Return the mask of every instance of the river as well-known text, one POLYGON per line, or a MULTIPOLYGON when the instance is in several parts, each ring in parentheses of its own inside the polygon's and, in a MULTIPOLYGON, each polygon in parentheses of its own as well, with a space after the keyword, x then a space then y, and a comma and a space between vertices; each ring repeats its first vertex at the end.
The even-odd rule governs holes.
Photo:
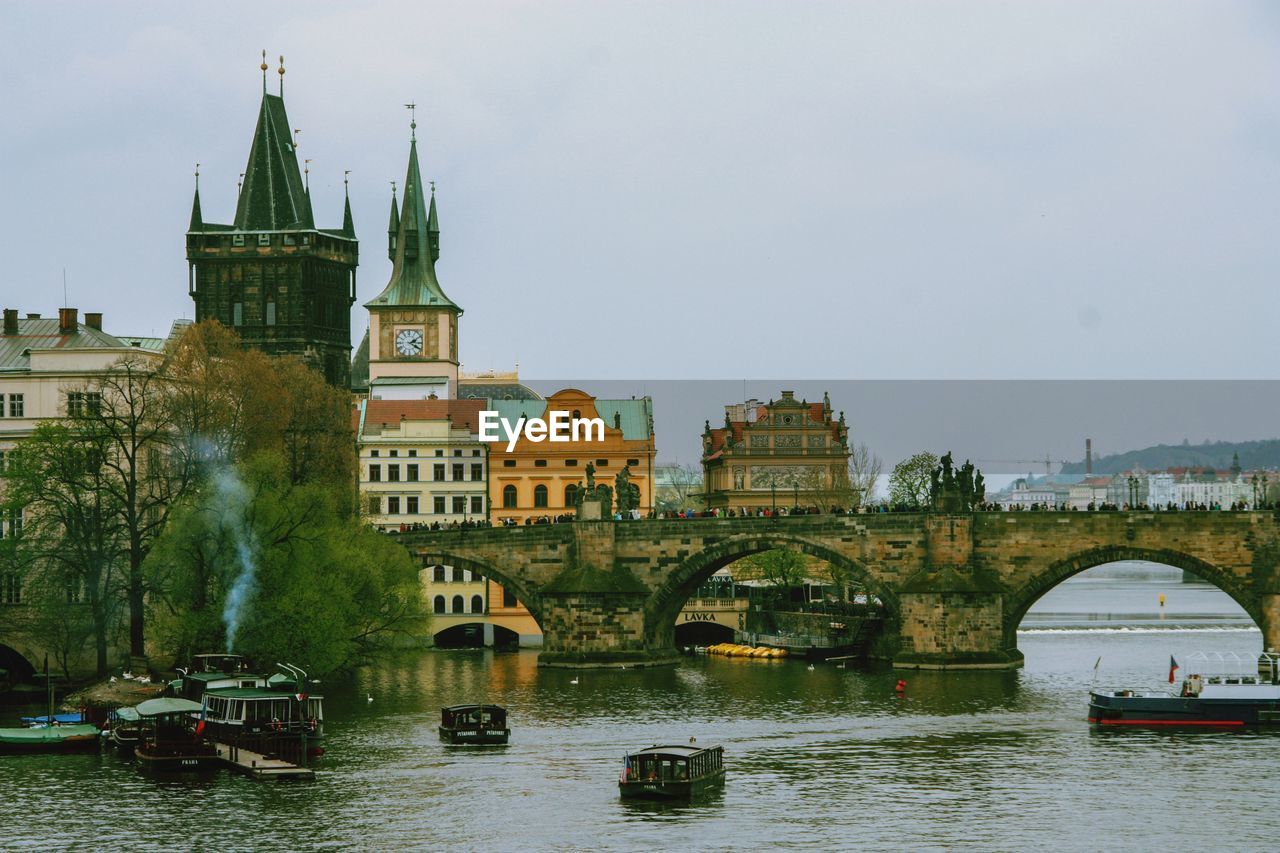
POLYGON ((265 784, 224 773, 205 781, 156 782, 114 755, 0 756, 0 847, 64 848, 634 850, 806 848, 1144 849, 1173 848, 1275 849, 1280 843, 1280 812, 1271 803, 1280 771, 1275 756, 1280 734, 1212 731, 1092 731, 1085 721, 1087 696, 1098 657, 1097 683, 1154 686, 1166 681, 1170 654, 1186 664, 1197 651, 1257 654, 1262 637, 1232 600, 1210 586, 1179 584, 1176 573, 1119 578, 1087 573, 1052 590, 1029 614, 1018 639, 1027 667, 1015 672, 909 673, 904 697, 892 690, 900 673, 778 661, 696 657, 666 669, 574 672, 538 668, 532 652, 432 651, 363 668, 341 683, 326 684, 327 750, 313 784, 265 784), (724 745, 728 775, 724 792, 693 806, 638 805, 618 800, 616 782, 624 749, 690 739, 724 745), (471 700, 507 704, 514 734, 507 748, 442 746, 435 733, 440 705, 471 700))

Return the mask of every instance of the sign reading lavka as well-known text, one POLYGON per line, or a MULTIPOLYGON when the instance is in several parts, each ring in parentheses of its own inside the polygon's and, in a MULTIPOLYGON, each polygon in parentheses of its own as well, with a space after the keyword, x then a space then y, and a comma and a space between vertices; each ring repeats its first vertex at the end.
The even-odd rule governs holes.
POLYGON ((516 444, 522 434, 529 441, 535 443, 546 441, 561 443, 584 441, 604 442, 605 423, 600 417, 590 418, 572 417, 569 411, 551 411, 549 419, 537 417, 528 418, 521 416, 512 423, 509 419, 501 417, 497 411, 481 410, 479 422, 479 440, 485 442, 496 442, 504 440, 498 429, 504 433, 508 452, 513 452, 516 444))

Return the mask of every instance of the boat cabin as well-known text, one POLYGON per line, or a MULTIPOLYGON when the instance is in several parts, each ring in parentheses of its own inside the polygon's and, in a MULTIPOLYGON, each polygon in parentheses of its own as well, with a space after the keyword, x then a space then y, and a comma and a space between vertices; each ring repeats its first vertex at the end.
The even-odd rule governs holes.
POLYGON ((655 746, 629 754, 624 758, 624 768, 619 781, 620 794, 624 797, 662 799, 688 797, 723 783, 725 772, 723 764, 723 748, 719 746, 704 748, 689 746, 655 746))
POLYGON ((494 705, 464 704, 441 708, 440 738, 450 743, 483 744, 504 744, 508 742, 510 730, 507 726, 507 713, 505 707, 494 705))
POLYGON ((199 703, 176 697, 162 697, 141 702, 135 709, 140 719, 141 733, 134 750, 141 768, 153 772, 181 772, 202 771, 216 768, 218 761, 215 749, 204 735, 203 726, 198 717, 202 709, 199 703))
POLYGON ((323 735, 323 696, 287 693, 255 687, 233 687, 208 690, 205 695, 205 718, 215 735, 265 734, 270 735, 300 734, 305 732, 310 739, 323 735))

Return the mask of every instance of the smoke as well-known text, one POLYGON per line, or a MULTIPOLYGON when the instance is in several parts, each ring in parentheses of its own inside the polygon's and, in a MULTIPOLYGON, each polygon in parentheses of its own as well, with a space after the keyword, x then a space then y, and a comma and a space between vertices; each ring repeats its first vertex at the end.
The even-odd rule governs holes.
POLYGON ((225 467, 213 472, 212 483, 221 512, 222 529, 234 543, 238 567, 238 574, 227 595, 224 607, 223 618, 226 625, 226 651, 233 651, 236 637, 240 626, 243 609, 256 584, 256 557, 259 550, 257 538, 249 522, 250 492, 233 468, 225 467))

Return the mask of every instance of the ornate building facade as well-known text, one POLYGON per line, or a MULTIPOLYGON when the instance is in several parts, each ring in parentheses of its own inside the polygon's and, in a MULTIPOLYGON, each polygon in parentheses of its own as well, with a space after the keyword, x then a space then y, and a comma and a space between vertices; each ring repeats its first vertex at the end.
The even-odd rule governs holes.
POLYGON ((726 406, 724 426, 713 429, 707 421, 703 435, 704 502, 709 509, 745 511, 767 511, 796 507, 848 507, 854 502, 848 474, 848 431, 842 411, 835 419, 828 395, 815 404, 796 399, 791 391, 783 391, 781 399, 763 405, 756 401, 726 406))
POLYGON ((358 253, 349 200, 345 202, 342 227, 326 230, 315 226, 308 186, 298 165, 297 149, 283 100, 283 63, 280 68, 281 96, 267 94, 264 61, 264 87, 259 116, 232 224, 215 224, 203 220, 198 178, 186 240, 189 266, 189 293, 195 304, 195 320, 214 319, 237 332, 244 343, 272 355, 294 355, 323 373, 329 384, 350 387, 350 307, 354 302, 358 253))

